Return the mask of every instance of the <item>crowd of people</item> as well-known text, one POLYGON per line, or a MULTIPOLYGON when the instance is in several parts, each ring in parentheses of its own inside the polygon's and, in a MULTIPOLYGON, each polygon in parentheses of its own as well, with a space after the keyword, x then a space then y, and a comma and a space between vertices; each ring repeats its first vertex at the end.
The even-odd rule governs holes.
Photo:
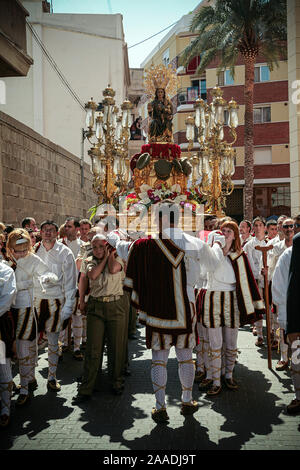
POLYGON ((109 221, 107 217, 94 221, 69 216, 60 227, 52 220, 44 220, 38 228, 34 217, 25 217, 18 228, 0 222, 0 427, 4 428, 10 423, 12 390, 17 394, 16 407, 25 406, 32 398, 32 393, 38 386, 35 374, 40 348, 48 348, 48 371, 47 386, 50 391, 59 392, 62 388, 56 377, 57 368, 65 351, 71 348, 74 360, 83 362, 83 372, 73 404, 77 405, 91 398, 104 354, 107 354, 108 373, 112 394, 123 394, 126 378, 130 373, 128 359, 128 339, 136 339, 136 319, 145 327, 146 345, 152 352, 151 378, 156 402, 151 415, 155 422, 167 423, 169 419, 165 397, 168 358, 171 346, 175 348, 182 391, 180 412, 184 415, 195 413, 199 405, 193 398, 194 383, 210 397, 221 394, 223 386, 235 392, 239 385, 234 377, 239 327, 250 324, 257 348, 265 344, 263 324, 265 309, 265 293, 268 288, 271 314, 271 348, 280 350, 281 355, 276 365, 277 372, 290 369, 296 396, 287 407, 287 413, 294 414, 300 411, 300 361, 293 361, 300 343, 299 320, 295 319, 295 292, 299 289, 298 258, 300 223, 300 214, 293 218, 284 215, 266 222, 262 217, 238 223, 229 216, 221 219, 211 216, 205 217, 203 236, 196 237, 182 231, 178 226, 179 213, 173 203, 167 201, 156 211, 160 237, 143 237, 136 240, 118 227, 117 220, 109 221), (18 365, 19 385, 12 375, 12 360, 18 365), (262 251, 267 248, 267 267, 263 263, 262 251))

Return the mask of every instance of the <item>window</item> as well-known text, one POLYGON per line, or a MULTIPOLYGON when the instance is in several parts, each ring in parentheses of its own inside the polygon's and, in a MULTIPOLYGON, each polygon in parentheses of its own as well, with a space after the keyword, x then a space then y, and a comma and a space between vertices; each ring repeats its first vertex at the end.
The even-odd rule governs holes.
POLYGON ((263 147, 259 148, 255 148, 254 151, 254 163, 255 165, 272 164, 272 151, 271 147, 263 147))
POLYGON ((224 70, 226 71, 221 71, 218 75, 218 84, 219 86, 232 85, 234 84, 234 79, 232 75, 230 70, 224 70))
POLYGON ((272 188, 271 201, 271 206, 272 208, 280 206, 281 207, 283 206, 290 207, 291 203, 290 198, 290 187, 288 186, 278 186, 280 187, 272 188))
POLYGON ((263 107, 258 107, 254 108, 253 113, 254 124, 262 123, 271 122, 271 107, 269 106, 265 106, 263 107))
POLYGON ((170 62, 169 51, 169 47, 168 49, 164 51, 162 59, 164 65, 167 66, 168 66, 170 62))
POLYGON ((198 87, 196 86, 191 86, 193 87, 188 87, 187 89, 188 101, 196 101, 196 100, 198 97, 198 87))
POLYGON ((199 79, 197 80, 192 80, 192 87, 195 88, 196 86, 197 90, 197 99, 198 97, 206 101, 207 97, 206 83, 206 79, 199 79))
POLYGON ((255 66, 254 71, 254 81, 257 82, 262 82, 269 81, 270 79, 270 71, 268 66, 263 65, 261 66, 255 66))

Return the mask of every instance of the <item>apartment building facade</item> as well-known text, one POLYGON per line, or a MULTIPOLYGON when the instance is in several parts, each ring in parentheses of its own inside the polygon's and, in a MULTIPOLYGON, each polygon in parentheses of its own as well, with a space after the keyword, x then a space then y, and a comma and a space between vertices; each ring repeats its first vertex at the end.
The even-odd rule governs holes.
MULTIPOLYGON (((270 71, 263 56, 258 56, 255 67, 254 106, 254 190, 253 198, 254 215, 262 215, 266 217, 283 214, 289 215, 291 211, 290 190, 289 115, 288 80, 288 68, 287 61, 281 60, 278 67, 270 71)), ((181 148, 183 156, 187 155, 187 147, 185 119, 193 113, 193 106, 196 99, 200 97, 209 103, 211 101, 210 92, 217 85, 221 87, 224 99, 229 102, 232 97, 239 105, 239 125, 237 129, 236 154, 236 170, 233 176, 235 188, 231 196, 227 198, 227 206, 226 213, 240 220, 243 214, 244 155, 244 65, 241 57, 236 64, 234 78, 228 69, 217 74, 218 65, 217 61, 212 62, 207 68, 204 74, 198 76, 197 71, 200 58, 196 57, 185 67, 179 66, 179 58, 184 49, 194 40, 196 35, 189 31, 191 17, 197 9, 202 7, 207 2, 201 2, 191 14, 184 16, 162 40, 141 65, 146 70, 153 64, 163 63, 167 65, 171 63, 177 71, 178 81, 177 94, 172 97, 174 115, 173 120, 173 128, 174 140, 181 148)), ((146 118, 146 102, 144 98, 143 114, 146 118)), ((196 137, 193 152, 197 151, 198 145, 196 137)), ((228 135, 228 127, 224 126, 225 139, 228 135)))

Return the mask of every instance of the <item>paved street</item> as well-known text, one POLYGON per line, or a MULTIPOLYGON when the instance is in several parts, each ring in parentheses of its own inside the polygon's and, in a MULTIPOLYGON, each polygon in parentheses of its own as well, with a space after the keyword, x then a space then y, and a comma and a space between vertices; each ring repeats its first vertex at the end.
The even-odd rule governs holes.
MULTIPOLYGON (((137 329, 139 338, 129 342, 132 375, 127 378, 126 389, 121 397, 110 395, 106 374, 106 363, 94 396, 89 403, 74 407, 71 403, 72 397, 76 394, 77 386, 76 378, 81 375, 82 363, 74 360, 70 352, 65 353, 63 361, 59 364, 58 375, 62 388, 61 393, 48 392, 46 387, 47 367, 46 349, 41 351, 37 375, 39 385, 30 403, 21 409, 14 409, 15 396, 12 405, 12 422, 9 428, 0 432, 0 449, 25 450, 150 450, 293 450, 300 449, 300 416, 288 416, 285 412, 285 405, 289 403, 293 397, 291 381, 288 372, 277 373, 267 369, 266 349, 257 349, 254 345, 255 340, 248 327, 240 330, 238 345, 240 351, 235 371, 235 376, 239 384, 239 390, 235 392, 224 389, 220 395, 214 398, 207 398, 194 384, 194 397, 200 401, 199 410, 192 416, 185 418, 180 415, 180 388, 177 369, 177 362, 172 350, 168 364, 167 402, 170 419, 169 425, 156 425, 149 416, 154 402, 150 377, 150 352, 144 348, 144 329, 137 329)), ((273 365, 274 369, 279 355, 273 351, 273 365)))

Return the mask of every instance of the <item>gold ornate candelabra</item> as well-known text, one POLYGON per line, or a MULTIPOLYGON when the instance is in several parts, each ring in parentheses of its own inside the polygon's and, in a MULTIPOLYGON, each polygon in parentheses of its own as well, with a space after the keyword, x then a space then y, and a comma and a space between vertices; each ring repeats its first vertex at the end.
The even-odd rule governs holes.
POLYGON ((131 178, 130 171, 130 160, 128 154, 128 142, 130 135, 130 127, 132 123, 132 119, 130 111, 133 105, 126 99, 121 106, 121 114, 115 103, 114 97, 116 92, 109 86, 103 92, 103 110, 95 117, 97 105, 92 99, 84 106, 87 112, 86 117, 86 126, 88 129, 85 134, 92 146, 88 152, 92 162, 92 171, 94 176, 93 187, 94 192, 99 196, 98 205, 104 203, 112 204, 117 196, 126 189, 131 178))
POLYGON ((214 214, 219 217, 225 215, 223 209, 226 205, 226 197, 232 193, 234 186, 231 177, 235 171, 235 150, 232 146, 236 141, 237 137, 236 130, 238 123, 238 118, 237 111, 239 107, 233 99, 227 103, 222 97, 223 92, 219 87, 215 87, 211 92, 213 99, 210 105, 206 104, 202 99, 198 98, 194 104, 195 112, 195 117, 189 116, 185 122, 187 127, 186 136, 189 143, 188 150, 192 150, 194 141, 194 129, 197 128, 198 134, 197 139, 200 145, 200 150, 198 154, 194 154, 190 159, 193 167, 192 184, 196 186, 196 181, 201 178, 200 189, 201 193, 207 198, 207 207, 205 212, 209 214, 214 214), (226 109, 228 112, 228 122, 229 130, 233 140, 230 142, 225 141, 223 127, 225 118, 223 113, 226 109))

